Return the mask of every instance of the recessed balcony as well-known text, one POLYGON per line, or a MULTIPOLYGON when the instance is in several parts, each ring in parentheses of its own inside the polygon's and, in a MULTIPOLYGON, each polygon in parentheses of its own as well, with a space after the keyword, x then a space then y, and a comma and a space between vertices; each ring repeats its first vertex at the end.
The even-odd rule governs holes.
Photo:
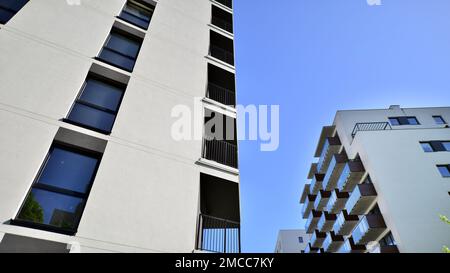
POLYGON ((311 247, 311 245, 312 244, 308 243, 304 251, 304 253, 319 253, 324 252, 319 248, 315 248, 311 247))
POLYGON ((320 190, 315 201, 314 205, 314 209, 318 211, 323 211, 327 204, 331 195, 331 192, 322 190, 320 190))
POLYGON ((355 244, 364 245, 372 241, 376 241, 382 234, 386 232, 387 227, 381 214, 375 213, 377 214, 372 214, 364 216, 353 231, 352 234, 355 244))
POLYGON ((338 179, 348 160, 347 156, 345 152, 344 152, 340 154, 335 154, 333 155, 323 181, 323 188, 328 191, 330 191, 336 188, 338 179))
POLYGON ((329 252, 333 253, 338 251, 343 245, 345 241, 344 237, 340 235, 335 235, 334 232, 329 232, 323 244, 324 253, 325 252, 329 252))
POLYGON ((345 165, 343 169, 337 182, 337 188, 342 192, 352 192, 355 186, 359 183, 360 183, 365 173, 365 169, 361 161, 350 161, 345 164, 345 165))
POLYGON ((306 222, 305 227, 307 233, 313 233, 317 226, 319 220, 323 212, 312 210, 306 222))
POLYGON ((346 210, 342 210, 337 216, 337 218, 333 226, 333 230, 336 235, 339 235, 346 236, 350 235, 352 231, 358 223, 360 218, 356 215, 349 215, 346 210))
POLYGON ((320 173, 316 173, 313 178, 311 182, 310 193, 315 195, 318 194, 319 190, 322 190, 323 188, 323 182, 325 175, 320 173))
POLYGON ((340 191, 336 189, 331 192, 331 195, 327 204, 326 209, 329 213, 336 214, 340 213, 345 207, 345 205, 350 195, 348 192, 340 192, 340 191))
POLYGON ((304 219, 308 218, 309 214, 310 216, 311 211, 314 207, 314 203, 317 197, 318 196, 314 195, 308 194, 306 198, 305 202, 302 207, 302 214, 304 219))
POLYGON ((312 235, 310 241, 311 247, 316 248, 322 248, 322 246, 325 240, 327 234, 322 232, 320 232, 317 230, 315 230, 312 235))
POLYGON ((327 212, 323 212, 318 222, 317 229, 321 232, 328 232, 332 230, 337 217, 335 214, 330 214, 327 212))
POLYGON ((321 173, 325 173, 331 160, 332 156, 336 153, 338 153, 342 146, 341 142, 338 136, 337 135, 333 137, 327 137, 325 140, 320 156, 317 167, 318 172, 321 173))
POLYGON ((344 243, 341 247, 338 252, 341 253, 365 253, 367 250, 365 246, 363 245, 359 245, 355 244, 352 237, 348 237, 344 242, 344 243))
POLYGON ((364 215, 368 213, 371 208, 376 202, 377 194, 373 184, 369 183, 364 183, 362 184, 358 184, 354 190, 351 194, 346 204, 346 209, 349 214, 354 215, 364 215))

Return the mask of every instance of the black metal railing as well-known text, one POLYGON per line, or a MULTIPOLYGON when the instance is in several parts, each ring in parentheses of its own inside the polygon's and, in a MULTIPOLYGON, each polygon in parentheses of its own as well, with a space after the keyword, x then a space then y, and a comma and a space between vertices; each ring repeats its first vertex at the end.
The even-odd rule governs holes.
POLYGON ((226 105, 235 107, 236 103, 236 99, 235 92, 231 90, 222 87, 213 83, 208 83, 207 96, 208 98, 226 105))
POLYGON ((210 56, 214 57, 227 63, 234 66, 234 57, 233 53, 222 48, 214 45, 210 45, 210 53, 209 51, 210 56))
POLYGON ((225 20, 218 17, 213 16, 211 20, 211 23, 216 26, 231 33, 233 33, 233 27, 232 23, 229 22, 225 20))
POLYGON ((220 253, 241 253, 240 236, 240 223, 203 214, 200 214, 197 232, 197 250, 220 253))
POLYGON ((204 138, 203 143, 204 141, 203 150, 203 158, 210 160, 216 161, 217 162, 234 168, 238 168, 238 150, 236 144, 232 144, 226 141, 222 140, 204 138))
POLYGON ((352 137, 354 138, 359 131, 375 131, 386 130, 390 130, 392 129, 391 125, 387 122, 366 122, 364 123, 356 123, 356 124, 352 132, 352 137))
POLYGON ((218 2, 230 8, 232 8, 232 0, 215 0, 218 2))

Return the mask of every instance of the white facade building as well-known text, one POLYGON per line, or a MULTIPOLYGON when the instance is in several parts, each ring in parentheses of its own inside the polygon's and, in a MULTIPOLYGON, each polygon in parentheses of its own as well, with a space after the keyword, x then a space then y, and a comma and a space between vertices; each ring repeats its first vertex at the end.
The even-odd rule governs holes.
POLYGON ((296 230, 281 230, 279 231, 275 248, 275 253, 302 253, 305 249, 309 242, 311 235, 304 230, 298 229, 296 230))
POLYGON ((184 105, 192 109, 197 102, 201 107, 200 114, 193 118, 193 126, 203 126, 208 113, 235 119, 235 90, 234 43, 231 0, 162 0, 158 1, 94 0, 65 1, 61 0, 7 0, 0 3, 0 252, 191 252, 195 251, 240 252, 239 177, 236 140, 198 139, 178 141, 171 136, 172 126, 177 119, 171 115, 175 105, 184 105))
POLYGON ((443 245, 450 245, 450 228, 440 220, 440 215, 450 216, 450 129, 447 122, 450 122, 450 107, 424 108, 402 108, 393 105, 388 109, 338 111, 332 125, 323 127, 315 155, 319 162, 312 164, 308 177, 311 181, 305 185, 300 201, 303 205, 303 217, 307 220, 305 228, 312 236, 306 252, 441 252, 443 245))

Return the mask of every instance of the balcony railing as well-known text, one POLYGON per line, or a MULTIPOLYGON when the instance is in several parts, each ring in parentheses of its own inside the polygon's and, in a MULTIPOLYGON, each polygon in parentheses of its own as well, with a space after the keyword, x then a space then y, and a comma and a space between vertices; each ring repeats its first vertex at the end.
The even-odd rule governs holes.
POLYGON ((208 83, 207 96, 209 98, 215 101, 222 103, 222 104, 235 107, 236 103, 236 96, 234 91, 227 89, 213 83, 208 83))
POLYGON ((313 233, 317 226, 319 220, 323 212, 312 210, 306 222, 305 227, 307 233, 313 233))
POLYGON ((338 192, 340 191, 336 189, 332 192, 326 207, 326 210, 330 213, 336 214, 341 212, 342 209, 344 209, 346 203, 349 197, 349 193, 345 192, 338 192))
POLYGON ((217 17, 212 17, 211 22, 214 25, 230 33, 233 33, 233 24, 221 18, 217 17))
POLYGON ((330 214, 324 211, 318 222, 317 229, 321 232, 328 232, 332 230, 333 228, 334 222, 335 222, 337 218, 335 214, 330 214))
POLYGON ((310 193, 313 194, 318 194, 319 190, 322 190, 323 188, 323 180, 325 176, 324 174, 316 173, 313 178, 311 182, 310 193))
POLYGON ((347 156, 344 152, 340 154, 335 154, 333 155, 330 163, 324 178, 323 181, 323 188, 328 191, 335 189, 337 184, 337 181, 345 165, 345 164, 348 160, 347 156))
POLYGON ((337 188, 338 188, 340 192, 352 192, 355 186, 359 183, 360 183, 365 173, 365 169, 361 161, 350 161, 348 162, 347 162, 338 180, 337 184, 337 188))
POLYGON ((357 186, 351 194, 346 204, 346 209, 349 214, 354 215, 362 215, 367 214, 375 202, 377 197, 377 193, 372 183, 364 183, 362 184, 358 184, 357 186))
POLYGON ((324 143, 318 163, 317 168, 318 172, 321 173, 325 173, 328 167, 332 155, 339 152, 341 145, 340 138, 337 136, 334 137, 327 137, 324 143))
POLYGON ((322 211, 325 207, 326 206, 331 195, 331 192, 322 190, 320 190, 315 201, 314 205, 314 209, 318 211, 322 211))
POLYGON ((359 216, 355 215, 349 215, 346 210, 342 210, 337 216, 337 218, 333 226, 333 230, 336 235, 341 235, 346 236, 350 235, 352 231, 358 223, 359 221, 359 216))
POLYGON ((238 168, 238 152, 237 145, 222 140, 210 139, 212 140, 204 139, 203 152, 203 158, 217 162, 234 168, 238 168))
POLYGON ((323 243, 326 237, 326 233, 320 232, 317 230, 315 230, 312 235, 310 240, 311 246, 311 247, 316 248, 322 248, 323 243))
POLYGON ((326 239, 325 239, 323 244, 323 248, 325 252, 329 252, 333 253, 338 251, 342 246, 344 243, 344 237, 340 235, 335 235, 334 232, 328 232, 327 235, 326 239))
POLYGON ((314 201, 316 200, 317 196, 315 195, 308 194, 306 198, 306 200, 302 207, 302 214, 305 219, 309 216, 311 211, 314 207, 314 201))
POLYGON ((358 245, 354 244, 353 239, 352 237, 348 237, 344 242, 344 243, 339 250, 339 253, 365 253, 367 249, 366 248, 364 245, 358 245))
POLYGON ((367 122, 363 123, 356 123, 356 124, 352 132, 352 138, 354 138, 359 131, 373 131, 390 130, 392 129, 391 125, 387 122, 367 122))
POLYGON ((200 213, 197 234, 197 249, 203 251, 221 253, 241 253, 240 236, 240 223, 224 219, 222 219, 206 215, 200 213))
POLYGON ((364 245, 372 241, 376 241, 387 229, 386 225, 382 216, 383 215, 376 213, 378 214, 372 214, 364 216, 353 231, 352 234, 355 244, 364 245))
POLYGON ((234 66, 234 54, 220 47, 213 45, 211 45, 209 54, 213 57, 225 62, 233 66, 234 66))

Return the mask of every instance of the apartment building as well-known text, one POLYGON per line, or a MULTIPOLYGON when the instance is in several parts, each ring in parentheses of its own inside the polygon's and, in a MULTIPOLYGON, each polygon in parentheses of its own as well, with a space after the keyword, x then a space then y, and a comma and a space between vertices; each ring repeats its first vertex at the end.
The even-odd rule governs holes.
POLYGON ((302 216, 306 221, 305 230, 312 235, 305 253, 331 252, 350 253, 379 252, 383 253, 440 252, 444 245, 450 245, 450 229, 440 220, 439 215, 450 215, 450 129, 448 125, 450 118, 450 107, 422 108, 402 108, 398 106, 392 106, 388 109, 338 111, 332 125, 323 127, 314 157, 319 160, 312 164, 308 176, 309 182, 305 184, 300 200, 302 207, 302 216))
POLYGON ((302 229, 292 229, 288 230, 281 230, 279 231, 275 248, 275 253, 302 253, 306 248, 310 240, 311 234, 306 233, 306 231, 302 229))
POLYGON ((0 252, 240 252, 240 218, 238 152, 236 139, 221 139, 204 134, 203 138, 179 141, 172 138, 171 129, 175 120, 171 113, 173 108, 181 104, 193 110, 196 104, 201 105, 201 115, 192 118, 193 126, 204 127, 208 119, 218 116, 231 121, 224 132, 236 131, 236 96, 234 54, 233 9, 231 0, 66 0, 0 0, 0 252))

